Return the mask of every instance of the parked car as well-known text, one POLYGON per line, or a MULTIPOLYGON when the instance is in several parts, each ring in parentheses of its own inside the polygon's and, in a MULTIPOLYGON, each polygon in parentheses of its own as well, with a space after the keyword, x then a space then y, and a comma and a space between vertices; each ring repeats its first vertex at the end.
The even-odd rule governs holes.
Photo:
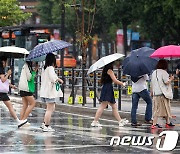
MULTIPOLYGON (((71 55, 70 54, 66 54, 65 56, 64 54, 64 67, 71 68, 72 68, 76 67, 77 63, 76 59, 71 55)), ((61 67, 61 57, 59 56, 57 56, 56 63, 57 67, 61 67)))

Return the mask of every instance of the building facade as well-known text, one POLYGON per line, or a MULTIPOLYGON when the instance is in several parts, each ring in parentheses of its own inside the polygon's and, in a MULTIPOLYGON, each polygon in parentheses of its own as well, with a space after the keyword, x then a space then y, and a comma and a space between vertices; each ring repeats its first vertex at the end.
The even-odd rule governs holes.
POLYGON ((32 14, 31 18, 26 21, 25 24, 40 24, 40 17, 37 12, 37 8, 36 8, 39 2, 37 1, 39 0, 18 0, 20 3, 20 7, 24 12, 28 12, 32 13, 32 14))

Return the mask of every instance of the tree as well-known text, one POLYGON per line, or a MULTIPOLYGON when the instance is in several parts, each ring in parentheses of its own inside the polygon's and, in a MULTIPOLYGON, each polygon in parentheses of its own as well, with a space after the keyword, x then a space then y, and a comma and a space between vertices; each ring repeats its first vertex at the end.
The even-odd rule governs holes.
POLYGON ((103 8, 103 12, 107 19, 107 23, 114 23, 115 25, 119 25, 121 22, 122 26, 124 35, 124 52, 126 56, 126 54, 128 49, 127 46, 127 29, 128 25, 132 23, 133 17, 132 10, 133 10, 132 6, 133 0, 110 0, 112 1, 106 0, 102 0, 101 3, 101 7, 103 8))
POLYGON ((18 24, 23 21, 24 21, 29 18, 31 14, 29 13, 25 13, 21 10, 19 6, 19 2, 18 2, 15 0, 0 0, 0 26, 9 26, 14 24, 18 24))
POLYGON ((163 45, 171 44, 178 44, 180 41, 180 31, 179 27, 180 21, 180 13, 179 8, 180 6, 180 2, 175 0, 137 0, 136 4, 141 6, 141 8, 138 8, 138 11, 141 31, 147 39, 150 39, 152 43, 154 48, 157 48, 163 45))

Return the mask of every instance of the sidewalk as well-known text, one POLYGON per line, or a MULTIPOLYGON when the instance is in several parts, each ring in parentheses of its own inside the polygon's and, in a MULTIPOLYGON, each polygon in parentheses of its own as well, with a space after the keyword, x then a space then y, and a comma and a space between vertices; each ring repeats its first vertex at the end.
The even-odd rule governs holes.
MULTIPOLYGON (((76 98, 75 103, 74 105, 69 105, 68 102, 68 98, 69 96, 66 92, 65 97, 65 103, 63 103, 60 101, 59 100, 56 104, 56 110, 62 112, 73 113, 75 114, 86 115, 94 117, 95 114, 98 107, 99 107, 99 103, 97 99, 96 107, 93 107, 93 101, 88 96, 87 98, 87 102, 83 107, 82 104, 78 104, 78 100, 76 99, 79 97, 76 98)), ((131 107, 131 98, 129 97, 124 96, 123 98, 122 96, 121 107, 121 111, 119 111, 120 114, 122 118, 126 118, 129 120, 131 119, 130 115, 131 107)), ((180 102, 175 102, 174 100, 171 104, 171 111, 174 119, 173 120, 176 124, 180 124, 180 111, 179 113, 180 107, 180 102)), ((146 103, 142 100, 140 100, 137 112, 137 117, 138 121, 144 121, 144 115, 146 107, 146 103)), ((115 119, 112 115, 112 111, 111 107, 108 107, 108 108, 104 110, 102 117, 104 119, 115 120, 115 119)), ((12 102, 17 103, 21 103, 21 97, 20 97, 16 95, 12 96, 12 94, 10 97, 12 102)), ((46 104, 42 103, 40 99, 37 100, 37 102, 36 106, 44 108, 46 107, 46 104)))

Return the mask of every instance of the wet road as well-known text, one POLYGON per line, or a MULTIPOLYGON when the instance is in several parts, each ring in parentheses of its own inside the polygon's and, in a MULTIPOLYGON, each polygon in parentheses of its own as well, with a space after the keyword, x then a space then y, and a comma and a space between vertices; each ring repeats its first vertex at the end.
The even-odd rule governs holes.
MULTIPOLYGON (((52 126, 55 130, 55 132, 43 132, 40 128, 41 124, 43 120, 44 113, 44 109, 39 108, 35 108, 32 113, 29 119, 31 126, 23 127, 25 128, 17 129, 16 123, 9 115, 5 106, 1 102, 0 105, 0 153, 20 153, 24 154, 29 153, 41 153, 45 154, 66 153, 154 153, 161 153, 155 148, 156 141, 160 132, 168 129, 151 130, 149 126, 144 124, 140 127, 134 129, 129 123, 127 126, 119 128, 117 122, 115 121, 100 120, 104 127, 98 128, 94 128, 90 126, 93 118, 92 117, 75 115, 63 113, 56 111, 53 115, 52 122, 52 126), (110 141, 113 136, 118 136, 122 138, 125 136, 154 136, 155 138, 152 146, 130 146, 128 145, 110 146, 110 141)), ((168 153, 180 153, 180 142, 178 141, 176 148, 168 153)), ((20 104, 14 104, 17 113, 21 112, 20 111, 20 104)), ((180 127, 176 126, 173 130, 180 132, 180 127)))

